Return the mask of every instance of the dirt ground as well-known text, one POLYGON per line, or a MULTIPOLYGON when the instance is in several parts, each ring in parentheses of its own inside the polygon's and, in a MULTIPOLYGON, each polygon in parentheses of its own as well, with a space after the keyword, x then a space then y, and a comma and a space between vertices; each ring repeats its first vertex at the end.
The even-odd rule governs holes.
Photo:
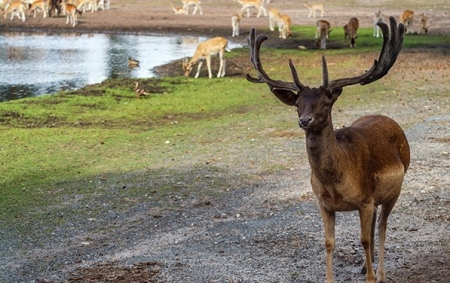
MULTIPOLYGON (((323 282, 325 277, 325 256, 321 219, 309 183, 309 167, 305 159, 304 141, 296 137, 280 140, 280 148, 297 148, 299 157, 293 158, 288 151, 278 150, 273 158, 296 159, 292 169, 266 175, 261 171, 252 183, 236 183, 237 189, 213 199, 189 196, 185 198, 170 196, 177 209, 161 210, 137 203, 121 215, 108 211, 95 223, 81 224, 59 231, 62 236, 52 238, 35 232, 25 243, 0 250, 8 257, 0 257, 0 281, 9 282, 323 282), (105 226, 109 233, 95 235, 89 234, 89 225, 105 226), (37 237, 41 237, 38 247, 32 245, 37 237)), ((440 104, 420 99, 406 102, 406 106, 387 105, 384 111, 391 112, 400 123, 412 124, 406 132, 412 149, 412 162, 404 184, 403 192, 389 220, 386 253, 387 282, 450 282, 450 246, 449 242, 450 220, 450 126, 449 103, 440 104)), ((66 27, 64 18, 27 18, 26 22, 4 20, 0 22, 0 30, 73 31, 82 33, 117 32, 142 34, 157 33, 231 37, 230 17, 240 6, 232 0, 202 0, 203 15, 174 15, 167 0, 140 1, 113 1, 110 11, 87 12, 80 17, 78 26, 74 28, 66 27)), ((449 98, 450 53, 448 48, 430 51, 411 51, 405 56, 400 56, 397 63, 402 71, 390 74, 399 80, 413 76, 413 80, 424 80, 423 91, 440 92, 449 98), (417 69, 417 62, 421 62, 421 68, 417 69)), ((337 219, 337 245, 335 253, 334 271, 336 282, 364 282, 364 276, 359 273, 363 253, 359 241, 359 222, 357 213, 339 213, 337 219)), ((371 26, 373 12, 380 7, 386 7, 385 14, 397 16, 403 9, 402 3, 391 4, 387 1, 327 1, 325 18, 335 26, 343 26, 350 16, 358 15, 362 26, 371 26)), ((412 1, 414 10, 427 12, 431 20, 430 33, 443 34, 448 32, 449 4, 440 0, 428 5, 425 1, 412 1)), ((294 24, 313 24, 315 20, 307 18, 308 11, 297 1, 275 0, 269 5, 291 15, 294 24)), ((242 19, 241 36, 233 40, 244 42, 251 27, 268 30, 267 17, 256 18, 254 9, 251 17, 242 19)), ((280 48, 296 48, 302 44, 312 44, 312 40, 298 41, 290 40, 282 41, 273 39, 268 44, 280 48)), ((205 167, 194 173, 186 169, 186 175, 215 175, 205 167)), ((245 167, 222 172, 230 175, 247 173, 245 167)), ((175 73, 169 65, 162 68, 161 74, 169 75, 175 73)), ((349 109, 346 113, 350 118, 362 115, 349 109)), ((7 232, 0 232, 0 236, 6 237, 7 232)))

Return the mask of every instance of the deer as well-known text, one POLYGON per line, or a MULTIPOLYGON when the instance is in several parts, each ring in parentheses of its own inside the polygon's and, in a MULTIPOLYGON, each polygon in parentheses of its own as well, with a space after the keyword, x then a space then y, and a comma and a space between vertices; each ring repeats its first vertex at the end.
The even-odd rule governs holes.
POLYGON ((428 18, 425 13, 422 13, 420 18, 419 21, 419 25, 418 34, 422 33, 420 32, 423 31, 426 35, 428 32, 428 18))
POLYGON ((233 0, 236 1, 242 5, 241 12, 244 12, 245 9, 246 11, 247 18, 251 16, 250 15, 249 9, 253 7, 257 9, 258 11, 257 17, 259 18, 261 15, 262 12, 267 18, 267 12, 265 7, 264 6, 264 1, 260 0, 233 0))
POLYGON ((176 14, 183 14, 187 15, 189 13, 183 8, 185 7, 177 7, 173 5, 175 4, 171 3, 171 7, 175 15, 176 14))
POLYGON ((279 20, 281 18, 281 14, 280 13, 276 8, 272 7, 270 7, 268 12, 269 22, 269 27, 270 31, 274 31, 275 29, 275 25, 279 20))
POLYGON ((187 14, 189 14, 189 6, 194 6, 194 11, 193 9, 192 15, 195 15, 198 9, 201 16, 202 14, 203 16, 203 12, 201 6, 201 1, 199 0, 181 0, 183 4, 183 8, 184 8, 187 14))
POLYGON ((383 20, 383 14, 384 8, 382 8, 374 13, 373 24, 374 27, 373 34, 374 37, 379 37, 380 33, 380 29, 378 25, 378 22, 382 22, 383 20))
POLYGON ((328 38, 331 31, 331 26, 329 22, 324 20, 318 20, 316 23, 316 32, 315 36, 316 40, 316 45, 322 49, 326 49, 326 42, 328 38))
POLYGON ((263 68, 260 57, 260 46, 269 37, 263 34, 256 37, 256 30, 251 28, 250 35, 247 39, 250 50, 250 60, 257 72, 257 78, 247 74, 247 81, 254 83, 266 83, 273 94, 283 103, 297 108, 299 127, 305 131, 306 150, 311 170, 311 187, 318 201, 318 206, 324 226, 326 255, 326 283, 333 283, 333 255, 335 247, 335 212, 358 210, 361 227, 360 242, 364 249, 365 259, 363 267, 367 283, 386 282, 384 263, 384 249, 388 217, 400 194, 403 180, 410 163, 410 149, 408 141, 400 125, 391 118, 381 115, 364 116, 353 122, 351 126, 334 130, 332 122, 332 107, 343 91, 344 87, 357 84, 364 85, 374 82, 385 76, 393 65, 402 47, 405 30, 403 24, 397 25, 395 18, 389 17, 390 29, 386 23, 378 23, 383 33, 383 45, 378 60, 375 60, 371 68, 358 76, 329 80, 326 58, 322 56, 323 84, 317 88, 304 85, 300 80, 292 60, 288 60, 294 82, 289 82, 272 79, 263 68), (374 238, 376 218, 378 206, 381 206, 378 222, 379 261, 376 276, 372 265, 374 258, 374 238))
POLYGON ((3 19, 5 20, 7 16, 7 14, 11 13, 11 17, 10 20, 13 20, 14 16, 17 16, 19 20, 25 21, 25 4, 21 1, 14 1, 7 4, 5 5, 3 13, 3 19))
POLYGON ((231 18, 232 30, 232 37, 239 36, 240 30, 240 22, 242 18, 243 15, 242 12, 238 12, 234 14, 233 14, 231 18))
POLYGON ((73 4, 63 4, 66 15, 66 25, 68 24, 72 24, 72 27, 75 27, 77 24, 77 20, 79 14, 81 16, 83 12, 77 8, 77 6, 73 4))
POLYGON ((34 11, 34 16, 32 17, 36 18, 37 12, 38 10, 43 12, 43 18, 47 18, 48 2, 47 0, 35 0, 37 1, 33 1, 29 6, 28 11, 28 16, 30 16, 32 11, 33 13, 34 11))
POLYGON ((289 15, 285 14, 282 14, 278 20, 277 22, 279 33, 279 38, 284 39, 288 39, 286 38, 291 37, 292 33, 290 28, 292 24, 292 21, 289 15))
POLYGON ((225 71, 226 69, 224 56, 224 52, 226 49, 228 44, 228 40, 224 38, 220 37, 216 37, 205 41, 199 44, 197 48, 193 57, 188 61, 187 59, 183 60, 183 66, 184 74, 187 78, 191 72, 195 63, 199 61, 197 72, 195 78, 199 78, 200 70, 205 59, 206 61, 208 70, 209 78, 212 79, 211 64, 211 56, 217 54, 219 55, 220 63, 219 70, 217 76, 219 78, 225 76, 225 71))
POLYGON ((354 47, 356 46, 356 42, 355 41, 357 37, 357 31, 359 27, 359 22, 357 18, 356 17, 352 17, 349 21, 344 27, 344 35, 345 33, 344 39, 346 43, 348 39, 350 42, 350 47, 354 47))
POLYGON ((400 20, 401 22, 405 27, 406 32, 408 32, 408 28, 412 27, 411 28, 410 32, 411 31, 413 27, 413 25, 414 11, 407 9, 400 15, 400 20))
POLYGON ((324 15, 324 5, 321 3, 310 3, 306 2, 304 5, 309 11, 308 18, 311 18, 312 15, 315 19, 316 17, 316 12, 317 10, 321 12, 321 17, 325 16, 324 15))

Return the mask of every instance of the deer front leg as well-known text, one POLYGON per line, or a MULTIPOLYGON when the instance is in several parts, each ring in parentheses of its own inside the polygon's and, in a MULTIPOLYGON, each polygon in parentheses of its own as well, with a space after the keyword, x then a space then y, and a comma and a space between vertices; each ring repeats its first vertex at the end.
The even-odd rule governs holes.
POLYGON ((326 258, 326 283, 333 283, 333 255, 335 247, 335 211, 330 211, 324 207, 320 203, 319 205, 320 211, 322 218, 324 226, 325 236, 326 258))
POLYGON ((195 78, 198 78, 200 73, 201 68, 203 63, 203 60, 200 60, 198 66, 197 72, 195 76, 195 78))
POLYGON ((212 78, 211 63, 211 57, 210 55, 206 57, 206 61, 208 70, 208 74, 210 79, 212 78))
POLYGON ((372 265, 372 255, 373 251, 371 249, 372 242, 371 235, 372 224, 374 220, 373 217, 374 210, 374 206, 373 201, 359 209, 361 228, 361 243, 364 249, 365 256, 366 270, 366 282, 371 283, 375 283, 375 279, 376 279, 374 271, 372 265))
POLYGON ((226 66, 226 61, 223 56, 223 52, 220 52, 219 55, 220 63, 219 70, 217 76, 218 78, 226 76, 225 75, 226 68, 225 64, 226 66))

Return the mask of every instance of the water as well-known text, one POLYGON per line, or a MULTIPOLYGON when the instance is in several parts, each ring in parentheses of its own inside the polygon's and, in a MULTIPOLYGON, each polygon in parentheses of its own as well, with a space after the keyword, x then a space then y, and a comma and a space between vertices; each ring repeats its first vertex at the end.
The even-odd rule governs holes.
MULTIPOLYGON (((207 38, 173 36, 106 34, 80 34, 74 33, 54 34, 14 32, 12 33, 0 33, 0 102, 10 100, 53 93, 63 89, 77 89, 89 84, 98 83, 108 78, 139 78, 154 77, 153 68, 181 58, 192 56, 198 44, 207 38), (128 69, 128 56, 140 60, 140 67, 128 69)), ((230 42, 228 48, 234 48, 239 46, 230 42)))

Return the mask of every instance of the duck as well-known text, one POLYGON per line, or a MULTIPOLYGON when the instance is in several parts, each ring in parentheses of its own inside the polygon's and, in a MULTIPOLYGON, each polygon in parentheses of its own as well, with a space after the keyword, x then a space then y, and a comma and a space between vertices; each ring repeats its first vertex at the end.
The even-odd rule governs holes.
POLYGON ((139 100, 141 96, 145 96, 144 97, 149 94, 147 90, 144 88, 139 88, 139 82, 137 81, 135 81, 135 92, 137 96, 137 97, 139 100))
POLYGON ((128 57, 128 66, 131 67, 135 67, 139 66, 139 61, 130 57, 128 57))

